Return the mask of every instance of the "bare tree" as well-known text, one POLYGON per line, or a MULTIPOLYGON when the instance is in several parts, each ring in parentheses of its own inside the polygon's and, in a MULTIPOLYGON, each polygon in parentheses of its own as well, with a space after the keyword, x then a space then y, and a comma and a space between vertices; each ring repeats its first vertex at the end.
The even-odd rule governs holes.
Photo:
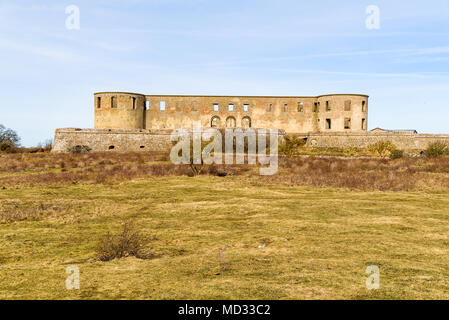
POLYGON ((18 134, 13 130, 5 127, 4 125, 0 124, 0 143, 9 143, 15 146, 19 146, 20 144, 20 138, 18 134))

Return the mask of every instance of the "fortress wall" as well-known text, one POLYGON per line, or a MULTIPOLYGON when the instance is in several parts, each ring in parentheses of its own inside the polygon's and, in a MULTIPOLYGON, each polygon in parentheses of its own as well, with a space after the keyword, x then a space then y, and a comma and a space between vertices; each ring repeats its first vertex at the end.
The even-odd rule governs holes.
POLYGON ((201 121, 202 127, 210 127, 212 118, 218 116, 217 127, 229 127, 227 120, 230 117, 234 118, 237 127, 245 127, 244 118, 248 117, 251 121, 251 126, 257 128, 276 128, 290 132, 333 132, 338 131, 355 132, 366 131, 367 123, 367 112, 368 96, 347 94, 349 95, 327 95, 316 97, 257 97, 201 96, 160 96, 150 95, 146 97, 150 104, 150 108, 146 112, 146 123, 145 128, 160 129, 191 128, 194 121, 201 121), (351 118, 351 125, 349 129, 344 128, 344 118, 351 118), (345 101, 350 101, 351 109, 345 112, 345 101), (331 127, 326 126, 326 119, 331 119, 331 127), (165 103, 165 110, 160 110, 161 102, 165 103), (234 105, 233 111, 229 111, 229 103, 234 105), (362 112, 362 100, 366 104, 362 112), (218 111, 213 109, 215 104, 219 107, 218 111), (362 118, 366 120, 362 130, 362 118), (244 105, 248 105, 248 110, 244 111, 244 105))
POLYGON ((315 98, 307 97, 298 98, 288 97, 242 97, 180 96, 146 96, 150 103, 150 110, 147 111, 146 121, 146 128, 161 129, 192 128, 194 121, 201 121, 202 127, 211 127, 211 121, 213 117, 218 117, 217 127, 222 127, 231 126, 228 121, 235 121, 235 127, 245 127, 244 118, 249 118, 251 122, 251 127, 260 128, 277 128, 293 132, 297 132, 299 128, 306 131, 312 130, 313 126, 312 121, 312 108, 315 98), (298 112, 297 106, 299 102, 304 102, 304 112, 298 112), (167 106, 165 111, 160 111, 160 104, 163 100, 167 106), (234 108, 232 112, 229 109, 229 104, 233 104, 234 108), (214 110, 214 104, 218 105, 218 111, 214 110), (248 110, 245 112, 244 105, 248 105, 248 110), (231 118, 235 120, 228 120, 231 118))
MULTIPOLYGON (((91 148, 93 152, 103 152, 107 151, 124 152, 166 152, 170 150, 173 144, 170 138, 172 130, 116 130, 94 129, 84 129, 67 128, 63 129, 56 129, 55 136, 52 152, 67 152, 69 148, 76 146, 87 146, 91 148)), ((278 135, 282 136, 286 133, 280 130, 278 135)), ((223 143, 226 138, 223 135, 223 143)))
MULTIPOLYGON (((56 129, 53 152, 67 152, 67 149, 77 145, 87 145, 95 152, 114 151, 118 152, 141 151, 162 152, 170 150, 172 143, 170 139, 171 130, 110 130, 88 129, 69 129, 56 129), (111 145, 115 148, 110 149, 111 145)), ((430 144, 436 142, 443 142, 449 144, 449 135, 416 134, 384 133, 377 133, 367 132, 365 133, 348 133, 294 134, 302 138, 307 138, 307 146, 312 147, 351 147, 364 148, 379 141, 390 141, 395 144, 398 148, 405 150, 410 150, 414 149, 423 150, 430 144)))
POLYGON ((423 134, 379 133, 366 132, 364 133, 329 133, 300 135, 307 137, 307 146, 314 147, 350 147, 365 148, 379 141, 390 141, 399 148, 405 150, 410 150, 417 149, 422 150, 426 149, 429 144, 436 142, 441 142, 449 144, 449 135, 423 134))
POLYGON ((118 152, 142 151, 163 152, 169 150, 171 147, 170 135, 171 131, 165 131, 159 130, 155 132, 144 130, 117 130, 79 129, 56 129, 53 152, 67 152, 67 149, 79 145, 85 145, 90 147, 93 152, 115 151, 118 152), (110 149, 113 145, 114 149, 110 149))

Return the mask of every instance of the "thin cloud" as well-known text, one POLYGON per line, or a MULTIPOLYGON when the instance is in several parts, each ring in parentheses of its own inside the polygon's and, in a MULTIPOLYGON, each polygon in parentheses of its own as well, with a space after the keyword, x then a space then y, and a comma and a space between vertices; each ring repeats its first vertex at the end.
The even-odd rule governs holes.
POLYGON ((49 47, 45 47, 29 44, 22 43, 5 39, 0 39, 0 47, 4 49, 9 50, 18 51, 26 54, 44 57, 52 59, 60 60, 65 61, 75 61, 73 60, 81 61, 86 60, 85 58, 80 56, 76 54, 71 51, 59 48, 49 47))

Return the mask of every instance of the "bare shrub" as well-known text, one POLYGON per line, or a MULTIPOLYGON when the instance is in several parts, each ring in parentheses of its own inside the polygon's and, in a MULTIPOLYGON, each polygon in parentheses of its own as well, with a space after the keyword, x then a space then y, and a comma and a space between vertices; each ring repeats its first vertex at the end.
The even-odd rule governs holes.
POLYGON ((33 221, 38 221, 46 218, 47 217, 60 215, 70 209, 70 205, 64 204, 63 206, 56 201, 48 202, 47 203, 43 202, 15 201, 9 201, 0 201, 0 223, 10 223, 18 221, 22 221, 26 220, 33 221))
POLYGON ((67 152, 74 153, 86 153, 91 151, 92 150, 89 146, 83 145, 78 145, 71 147, 67 149, 67 152))
POLYGON ((101 261, 109 261, 114 259, 118 259, 131 256, 142 259, 147 259, 152 256, 144 251, 144 247, 147 241, 143 235, 136 228, 134 224, 130 222, 125 222, 120 233, 112 234, 109 233, 102 237, 100 239, 97 245, 97 258, 101 261))
MULTIPOLYGON (((202 166, 201 175, 222 177, 238 176, 242 179, 251 178, 251 183, 262 184, 279 184, 313 186, 323 186, 356 189, 379 190, 408 190, 423 188, 436 190, 449 189, 449 157, 430 158, 426 157, 410 157, 394 159, 381 158, 356 158, 351 159, 339 157, 296 157, 279 157, 279 171, 275 176, 259 177, 259 165, 215 164, 202 166)), ((190 164, 180 165, 158 160, 163 156, 150 153, 106 153, 69 154, 51 153, 31 154, 27 153, 11 154, 0 154, 0 185, 8 188, 20 188, 30 186, 60 186, 74 184, 110 184, 154 177, 193 176, 190 164)))
POLYGON ((0 142, 0 153, 16 153, 18 152, 18 148, 13 144, 10 142, 0 142))
POLYGON ((404 154, 404 151, 399 149, 398 149, 391 151, 390 158, 393 159, 398 159, 403 158, 404 154))
POLYGON ((289 136, 285 135, 283 140, 281 144, 279 146, 278 152, 283 155, 290 156, 297 155, 300 147, 302 147, 306 144, 305 140, 295 136, 289 136))

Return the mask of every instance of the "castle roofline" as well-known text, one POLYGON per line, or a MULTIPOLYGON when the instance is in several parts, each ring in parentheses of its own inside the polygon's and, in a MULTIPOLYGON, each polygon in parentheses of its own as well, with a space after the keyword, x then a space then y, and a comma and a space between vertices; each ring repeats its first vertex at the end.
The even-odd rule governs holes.
POLYGON ((250 96, 228 95, 154 95, 156 94, 148 95, 139 93, 125 92, 95 92, 94 95, 101 94, 122 94, 137 95, 149 97, 203 97, 232 98, 236 97, 249 98, 317 98, 329 96, 358 96, 369 97, 369 95, 363 94, 329 94, 314 96, 250 96))

